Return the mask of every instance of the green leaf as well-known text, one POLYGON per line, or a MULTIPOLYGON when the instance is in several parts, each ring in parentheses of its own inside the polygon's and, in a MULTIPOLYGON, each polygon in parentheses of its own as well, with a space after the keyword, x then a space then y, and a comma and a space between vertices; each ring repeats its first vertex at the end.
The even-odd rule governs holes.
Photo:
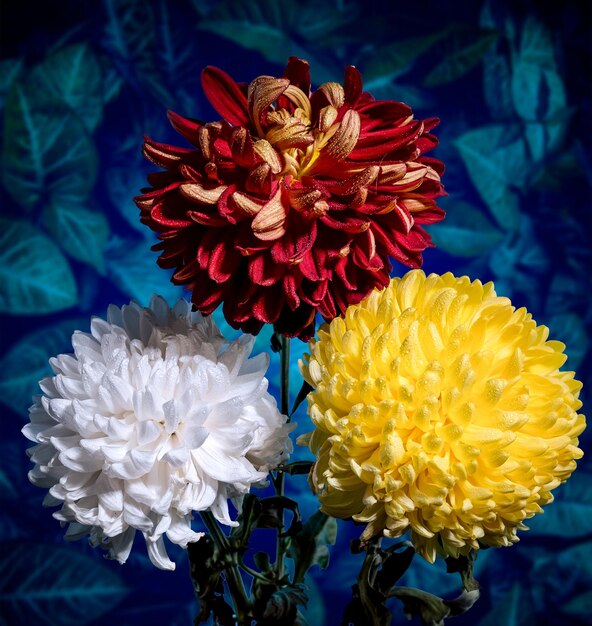
POLYGON ((128 591, 121 577, 106 565, 69 548, 51 545, 10 542, 2 546, 3 559, 0 563, 0 612, 3 624, 41 624, 71 626, 92 622, 109 612, 127 595, 128 591))
POLYGON ((363 72, 365 90, 371 91, 390 83, 396 78, 410 70, 416 60, 436 43, 449 34, 450 28, 429 35, 405 39, 391 43, 367 53, 367 60, 361 59, 360 66, 363 72))
POLYGON ((24 64, 22 59, 5 59, 0 61, 0 107, 3 106, 5 98, 11 86, 21 73, 24 64))
POLYGON ((230 539, 234 548, 240 551, 246 550, 253 529, 257 527, 262 508, 259 499, 252 494, 246 494, 243 500, 242 508, 238 517, 238 526, 234 527, 230 534, 230 539))
POLYGON ((504 125, 492 125, 471 130, 454 141, 454 145, 458 149, 472 181, 500 227, 504 230, 516 230, 520 222, 520 210, 518 198, 512 189, 523 182, 527 173, 527 161, 524 141, 520 138, 512 140, 515 135, 513 127, 504 125))
POLYGON ((329 551, 327 545, 332 545, 336 542, 337 526, 336 520, 332 517, 328 516, 319 510, 303 525, 299 532, 288 538, 288 549, 287 553, 295 562, 294 582, 302 582, 307 571, 313 564, 317 564, 323 569, 327 567, 329 560, 329 551))
POLYGON ((348 13, 338 14, 332 6, 316 3, 307 5, 291 3, 282 4, 272 0, 253 0, 249 2, 227 0, 217 4, 215 8, 199 25, 200 29, 215 33, 247 49, 259 51, 268 61, 284 65, 291 54, 306 59, 311 63, 311 71, 316 82, 320 83, 337 78, 337 72, 341 73, 341 68, 328 66, 322 54, 315 58, 307 41, 322 42, 322 37, 350 19, 348 13))
POLYGON ((297 502, 285 496, 271 496, 260 500, 260 513, 257 520, 257 528, 276 528, 280 533, 283 529, 284 512, 290 511, 293 515, 291 524, 287 531, 285 531, 284 535, 293 535, 301 526, 297 502))
POLYGON ((512 588, 493 608, 489 610, 485 618, 478 622, 478 626, 537 626, 538 620, 532 609, 532 601, 529 595, 528 589, 525 585, 515 584, 512 588))
POLYGON ((169 276, 166 271, 158 267, 155 254, 151 253, 145 240, 140 241, 113 237, 107 245, 106 254, 107 272, 119 289, 128 296, 134 299, 143 306, 147 306, 153 293, 160 295, 172 306, 182 295, 182 289, 169 282, 169 276))
POLYGON ((92 266, 101 274, 105 274, 105 266, 103 252, 109 236, 109 225, 104 214, 75 205, 51 205, 44 213, 44 222, 46 227, 67 254, 76 259, 92 266))
POLYGON ((308 397, 309 393, 313 391, 313 388, 307 381, 303 380, 301 387, 298 393, 290 412, 290 416, 292 416, 298 408, 303 401, 308 397))
POLYGON ((107 18, 102 42, 126 81, 130 82, 137 90, 138 84, 160 102, 172 106, 174 99, 164 84, 162 75, 155 57, 155 51, 161 44, 156 42, 156 21, 154 13, 153 3, 141 3, 134 0, 104 0, 104 5, 107 18))
POLYGON ((463 589, 467 591, 473 591, 479 589, 479 584, 474 577, 474 569, 475 563, 478 553, 476 550, 471 550, 468 555, 463 555, 456 557, 449 557, 445 559, 446 565, 447 573, 459 573, 463 585, 463 589))
POLYGON ((581 317, 575 313, 563 313, 565 314, 555 315, 550 319, 549 324, 553 338, 561 341, 566 344, 566 348, 565 353, 569 356, 565 368, 576 370, 584 359, 589 347, 589 340, 586 327, 581 317))
POLYGON ((211 536, 206 534, 199 541, 189 543, 187 547, 190 565, 190 574, 194 585, 194 589, 200 605, 200 611, 196 618, 196 624, 207 620, 213 610, 224 608, 215 604, 220 595, 219 591, 222 586, 220 576, 221 568, 218 563, 219 557, 219 550, 211 536))
POLYGON ((403 575, 407 570, 411 564, 416 551, 412 547, 408 547, 401 552, 394 551, 390 553, 383 559, 381 567, 376 576, 374 587, 386 596, 391 588, 403 575))
POLYGON ((484 96, 493 119, 497 121, 511 118, 514 114, 514 110, 512 101, 510 65, 508 60, 505 55, 494 53, 491 51, 486 54, 483 66, 484 96))
POLYGON ((151 231, 147 226, 141 223, 139 211, 132 198, 140 193, 140 189, 146 186, 146 174, 135 154, 128 154, 118 165, 107 170, 106 177, 109 182, 107 192, 110 200, 119 213, 129 225, 145 237, 151 237, 151 231))
MULTIPOLYGON (((13 483, 8 475, 4 470, 0 469, 0 493, 2 499, 14 499, 18 494, 16 487, 13 483)), ((1 386, 1 380, 0 383, 1 386)))
POLYGON ((554 490, 555 500, 543 508, 543 513, 526 522, 530 529, 529 535, 555 537, 568 537, 572 539, 582 538, 592 534, 590 523, 592 516, 592 474, 579 467, 565 484, 554 490))
POLYGON ((102 54, 99 58, 99 62, 101 66, 102 86, 101 90, 103 103, 106 104, 112 101, 120 92, 124 82, 122 78, 114 64, 112 59, 102 54))
MULTIPOLYGON (((533 161, 538 162, 543 162, 548 161, 548 156, 561 149, 564 142, 568 126, 574 111, 572 108, 565 108, 550 118, 541 122, 526 122, 525 127, 525 136, 530 154, 533 161)), ((551 163, 550 169, 555 168, 555 163, 551 163)))
POLYGON ((389 595, 403 601, 405 615, 410 619, 414 616, 419 616, 424 626, 444 624, 444 618, 459 615, 469 610, 478 599, 480 594, 476 588, 470 591, 463 590, 460 596, 451 600, 444 600, 440 597, 420 589, 408 587, 395 587, 389 595))
POLYGON ((295 584, 283 587, 274 592, 270 597, 263 613, 263 620, 269 620, 268 624, 279 624, 282 620, 289 624, 293 622, 296 617, 297 606, 301 605, 305 606, 308 602, 304 583, 295 583, 295 584))
POLYGON ((587 619, 592 615, 592 591, 585 591, 577 595, 576 595, 567 602, 561 606, 561 612, 571 617, 580 617, 582 620, 587 619))
POLYGON ((424 81, 424 85, 430 87, 452 82, 466 74, 477 65, 499 36, 497 33, 486 32, 482 34, 478 40, 471 44, 453 51, 451 54, 447 54, 442 61, 433 68, 424 81))
POLYGON ((101 67, 91 48, 86 44, 74 44, 53 54, 34 69, 29 78, 33 82, 52 96, 63 101, 81 118, 85 126, 89 131, 93 131, 101 121, 103 109, 103 104, 101 67))
POLYGON ((483 255, 499 244, 504 235, 477 207, 465 202, 456 202, 447 210, 446 219, 442 222, 431 227, 430 232, 437 247, 457 256, 469 257, 483 255))
POLYGON ((524 25, 521 38, 519 51, 513 55, 512 90, 514 106, 518 114, 525 120, 534 121, 550 117, 561 111, 565 107, 566 101, 565 89, 561 78, 557 70, 552 37, 550 31, 533 16, 529 16, 524 25), (546 102, 542 102, 543 89, 546 91, 546 102))
POLYGON ((305 609, 302 611, 305 619, 305 624, 309 624, 311 626, 318 626, 323 624, 327 624, 327 612, 325 606, 326 600, 319 586, 312 577, 307 576, 305 582, 308 599, 308 603, 305 609))
POLYGON ((77 287, 69 265, 57 246, 47 237, 27 222, 0 219, 0 313, 38 315, 63 310, 77 303, 77 287))
POLYGON ((104 4, 107 18, 103 40, 104 45, 110 50, 112 54, 128 62, 130 66, 144 62, 150 55, 150 49, 154 39, 154 15, 151 5, 142 5, 134 0, 106 0, 104 4))
POLYGON ((5 354, 0 362, 0 367, 4 373, 0 383, 0 401, 25 418, 27 409, 30 405, 33 394, 40 393, 38 382, 52 373, 49 363, 49 359, 61 353, 72 353, 71 337, 74 330, 88 328, 88 320, 77 318, 66 320, 56 324, 44 327, 24 336, 5 354))
POLYGON ((8 192, 18 204, 27 210, 32 210, 41 200, 45 204, 48 198, 57 203, 83 201, 93 187, 96 177, 97 159, 93 143, 80 118, 61 100, 27 82, 23 84, 15 83, 8 94, 5 113, 5 131, 3 153, 3 183, 8 192))
POLYGON ((308 474, 314 463, 313 461, 303 461, 295 461, 278 467, 278 471, 279 470, 288 474, 293 475, 301 475, 308 474))
POLYGON ((543 613, 551 604, 559 608, 575 594, 592 588, 592 541, 587 541, 572 546, 534 561, 529 573, 529 586, 533 598, 534 610, 543 613))

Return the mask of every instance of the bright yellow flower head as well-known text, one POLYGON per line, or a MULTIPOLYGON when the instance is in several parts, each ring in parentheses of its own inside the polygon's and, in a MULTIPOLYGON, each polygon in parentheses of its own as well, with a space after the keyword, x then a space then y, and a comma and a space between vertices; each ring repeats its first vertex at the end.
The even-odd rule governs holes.
POLYGON ((437 554, 459 556, 480 545, 505 546, 518 541, 517 530, 525 529, 523 521, 542 511, 541 506, 554 500, 551 491, 570 476, 582 454, 577 437, 585 428, 585 416, 578 414, 580 385, 572 372, 559 371, 566 359, 562 342, 548 340, 548 327, 538 326, 524 308, 516 310, 507 298, 496 296, 493 285, 447 274, 427 276, 415 269, 346 311, 346 315, 322 326, 300 366, 307 381, 316 389, 308 395, 309 411, 316 428, 308 442, 317 459, 310 478, 325 513, 366 523, 365 538, 381 534, 394 538, 409 530, 416 550, 432 563, 437 554))

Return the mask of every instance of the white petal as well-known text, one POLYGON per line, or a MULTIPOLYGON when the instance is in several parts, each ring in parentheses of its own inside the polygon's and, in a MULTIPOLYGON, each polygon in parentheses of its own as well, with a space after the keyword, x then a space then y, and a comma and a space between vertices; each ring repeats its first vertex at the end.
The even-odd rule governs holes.
POLYGON ((211 511, 215 518, 220 522, 226 525, 233 527, 236 527, 240 524, 237 522, 232 520, 229 515, 227 493, 219 493, 219 494, 212 506, 211 511))
POLYGON ((189 449, 192 450, 199 448, 206 440, 209 434, 208 429, 193 423, 187 423, 184 427, 181 434, 184 445, 189 449))
POLYGON ((109 558, 117 560, 121 564, 126 562, 132 549, 134 537, 137 531, 133 528, 129 528, 122 533, 110 539, 108 543, 109 553, 109 558))
POLYGON ((154 441, 160 437, 163 432, 163 428, 153 420, 147 420, 138 422, 136 429, 138 445, 143 446, 154 441))
POLYGON ((102 354, 99 342, 90 335, 76 330, 72 337, 72 343, 77 360, 80 360, 85 357, 92 361, 102 361, 102 354))
POLYGON ((91 333, 94 338, 100 342, 101 339, 104 334, 112 332, 112 326, 106 321, 98 317, 91 317, 91 323, 90 327, 91 329, 91 333))
POLYGON ((157 568, 171 571, 175 570, 175 565, 168 557, 162 536, 161 538, 154 542, 148 539, 147 540, 147 548, 149 557, 151 561, 157 568))
POLYGON ((128 479, 135 479, 149 472, 153 465, 156 459, 156 454, 153 452, 133 449, 126 457, 123 461, 111 464, 108 470, 109 475, 117 478, 128 479))
POLYGON ((80 447, 72 447, 72 448, 65 450, 59 454, 59 459, 63 464, 66 467, 72 470, 82 472, 92 472, 101 468, 101 461, 80 447))
POLYGON ((189 451, 184 447, 178 447, 170 450, 162 457, 164 461, 173 467, 178 468, 185 464, 189 459, 189 451))
POLYGON ((206 534, 202 532, 196 532, 191 529, 191 516, 183 517, 176 516, 173 519, 169 529, 167 530, 166 534, 169 540, 185 548, 186 548, 188 543, 195 542, 206 534))
POLYGON ((191 452, 192 457, 197 461, 204 472, 210 476, 220 481, 231 483, 238 482, 251 482, 264 479, 266 475, 257 472, 249 462, 243 458, 238 458, 226 455, 223 450, 218 449, 210 445, 211 439, 210 437, 201 447, 191 452))
POLYGON ((171 433, 175 432, 180 420, 180 417, 177 411, 176 404, 174 400, 170 400, 162 405, 163 412, 165 421, 166 432, 170 434, 171 433))

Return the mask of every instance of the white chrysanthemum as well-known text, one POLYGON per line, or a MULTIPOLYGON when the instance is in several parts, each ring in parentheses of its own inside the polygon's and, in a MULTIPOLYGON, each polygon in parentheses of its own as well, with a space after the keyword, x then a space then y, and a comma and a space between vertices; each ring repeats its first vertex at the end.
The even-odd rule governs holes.
POLYGON ((291 429, 268 391, 265 375, 269 359, 266 353, 248 359, 255 339, 245 334, 231 343, 222 336, 211 318, 192 313, 188 302, 181 300, 171 310, 163 299, 154 296, 148 309, 133 303, 120 309, 110 305, 107 321, 93 317, 90 334, 76 331, 72 338, 74 355, 60 355, 49 360, 55 375, 39 382, 44 395, 36 397, 30 412, 31 423, 22 429, 26 437, 38 444, 28 451, 35 466, 28 476, 34 484, 50 489, 43 504, 63 506, 53 517, 70 524, 65 537, 73 540, 90 533, 92 544, 107 547, 110 557, 124 563, 129 555, 136 530, 143 532, 151 561, 161 569, 175 569, 165 550, 163 536, 184 547, 202 535, 191 530, 192 511, 210 510, 221 523, 236 525, 230 518, 227 500, 247 493, 251 485, 264 481, 270 469, 284 461, 292 446, 288 434, 291 429))

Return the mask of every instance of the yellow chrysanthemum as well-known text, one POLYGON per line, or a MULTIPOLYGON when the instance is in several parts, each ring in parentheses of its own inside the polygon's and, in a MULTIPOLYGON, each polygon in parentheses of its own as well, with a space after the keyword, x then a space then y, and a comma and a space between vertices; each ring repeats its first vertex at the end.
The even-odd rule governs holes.
POLYGON ((582 455, 577 438, 585 427, 585 416, 578 414, 580 385, 573 372, 559 371, 566 359, 562 342, 548 340, 548 327, 538 325, 524 308, 516 310, 507 298, 496 296, 493 285, 447 274, 427 276, 415 269, 346 311, 345 319, 338 318, 320 328, 301 367, 305 379, 316 389, 308 395, 309 411, 316 428, 308 442, 317 459, 310 478, 324 512, 339 518, 350 518, 367 524, 364 538, 382 534, 394 538, 409 530, 417 551, 432 563, 438 554, 457 556, 483 545, 504 546, 518 541, 517 530, 525 529, 523 521, 542 511, 541 506, 554 500, 551 491, 570 476, 582 455))

